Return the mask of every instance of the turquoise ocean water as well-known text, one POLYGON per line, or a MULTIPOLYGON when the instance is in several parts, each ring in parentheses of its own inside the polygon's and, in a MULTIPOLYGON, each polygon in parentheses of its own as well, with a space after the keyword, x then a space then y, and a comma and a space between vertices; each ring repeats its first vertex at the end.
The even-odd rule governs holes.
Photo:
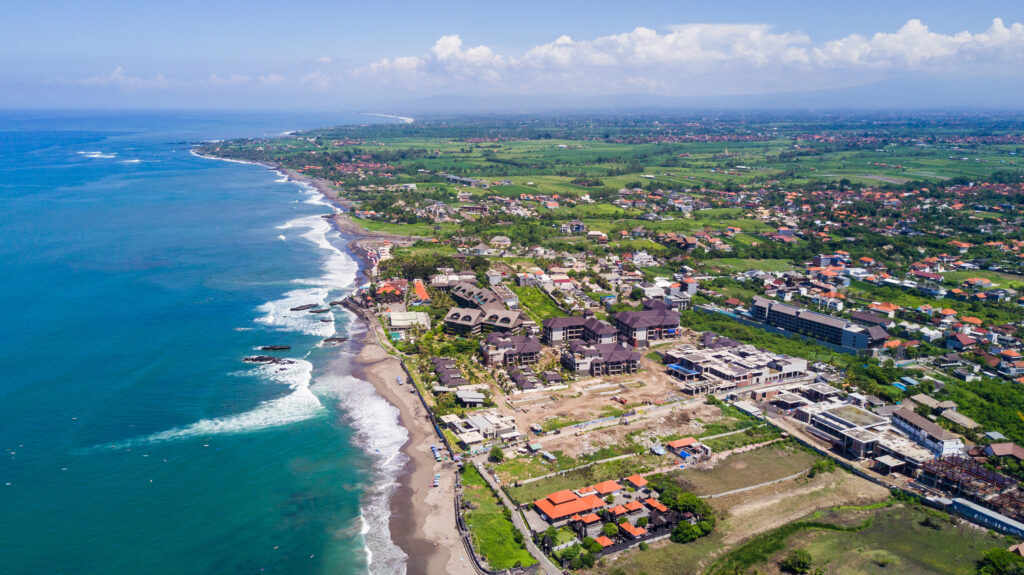
POLYGON ((383 120, 359 116, 184 113, 0 112, 0 301, 5 302, 0 341, 0 573, 324 573, 403 572, 405 559, 386 533, 388 496, 404 456, 397 451, 406 437, 395 412, 365 382, 326 370, 330 363, 345 363, 346 346, 320 346, 323 337, 350 334, 350 316, 338 307, 327 316, 289 311, 290 307, 340 298, 354 287, 358 270, 342 239, 320 216, 333 211, 311 190, 262 167, 198 158, 189 153, 191 141, 276 134, 286 130, 383 120), (292 350, 276 354, 296 361, 286 366, 258 366, 240 361, 262 345, 291 345, 292 350))

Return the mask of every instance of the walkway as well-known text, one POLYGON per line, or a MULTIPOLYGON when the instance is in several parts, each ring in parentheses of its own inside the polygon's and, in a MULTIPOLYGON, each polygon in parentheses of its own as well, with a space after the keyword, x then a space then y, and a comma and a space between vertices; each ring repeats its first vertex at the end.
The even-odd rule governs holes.
POLYGON ((511 518, 516 528, 522 533, 526 547, 533 557, 539 560, 541 568, 549 575, 560 575, 562 570, 555 566, 545 554, 537 547, 533 541, 531 532, 523 521, 522 517, 515 505, 511 502, 490 473, 485 468, 484 470, 475 458, 472 462, 479 472, 498 495, 503 504, 511 513, 511 518))

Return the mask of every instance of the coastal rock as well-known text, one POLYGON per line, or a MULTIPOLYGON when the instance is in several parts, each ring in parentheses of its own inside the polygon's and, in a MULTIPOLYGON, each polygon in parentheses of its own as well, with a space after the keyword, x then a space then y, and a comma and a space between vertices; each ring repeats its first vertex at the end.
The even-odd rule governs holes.
POLYGON ((295 363, 294 360, 286 358, 281 358, 263 355, 258 355, 256 356, 250 356, 243 359, 244 362, 251 363, 256 363, 280 365, 287 365, 295 363))
POLYGON ((323 343, 343 343, 349 339, 348 337, 328 337, 323 340, 323 343))
POLYGON ((292 346, 284 345, 269 345, 265 346, 260 346, 258 349, 262 351, 277 351, 290 350, 292 346))
POLYGON ((309 309, 308 313, 315 314, 319 314, 328 312, 331 309, 327 308, 318 308, 314 309, 309 309))
POLYGON ((303 311, 311 309, 316 307, 318 305, 314 303, 310 303, 312 304, 305 304, 303 305, 290 308, 290 311, 303 311))
POLYGON ((345 304, 344 300, 336 300, 329 302, 329 305, 333 306, 338 305, 343 305, 345 304))

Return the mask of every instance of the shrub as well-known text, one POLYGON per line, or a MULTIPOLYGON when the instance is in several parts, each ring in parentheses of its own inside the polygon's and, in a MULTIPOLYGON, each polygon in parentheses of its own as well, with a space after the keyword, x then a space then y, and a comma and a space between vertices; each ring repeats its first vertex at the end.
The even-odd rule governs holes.
POLYGON ((784 571, 791 573, 800 575, 810 573, 812 567, 813 561, 811 554, 806 549, 794 549, 786 556, 780 564, 780 568, 784 571))

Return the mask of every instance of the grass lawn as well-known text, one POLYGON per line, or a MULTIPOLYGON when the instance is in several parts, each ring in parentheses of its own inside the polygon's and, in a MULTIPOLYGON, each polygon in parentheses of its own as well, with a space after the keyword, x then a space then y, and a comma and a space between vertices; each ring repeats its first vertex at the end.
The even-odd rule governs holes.
POLYGON ((717 563, 716 567, 754 568, 761 572, 777 563, 792 549, 803 548, 810 552, 815 566, 830 574, 911 573, 920 574, 975 574, 976 563, 989 548, 1008 546, 1004 538, 973 527, 964 522, 954 525, 942 514, 936 513, 938 529, 921 525, 930 512, 918 506, 893 506, 869 511, 841 510, 812 515, 805 519, 819 523, 854 529, 844 531, 810 527, 795 529, 792 524, 756 538, 734 550, 717 563))
POLYGON ((753 444, 771 440, 781 436, 781 432, 777 428, 770 426, 763 426, 759 427, 754 427, 742 432, 719 438, 704 441, 713 451, 718 452, 726 451, 753 444))
POLYGON ((723 266, 730 267, 739 272, 745 271, 753 269, 772 272, 777 271, 789 271, 795 268, 789 260, 781 259, 761 259, 739 258, 717 258, 706 260, 705 263, 710 266, 723 266))
POLYGON ((566 489, 577 489, 607 480, 617 480, 633 474, 648 471, 662 465, 666 465, 670 460, 652 455, 639 455, 634 457, 594 465, 585 468, 568 471, 563 475, 555 476, 516 487, 507 487, 506 491, 512 499, 520 503, 537 500, 550 493, 566 489))
POLYGON ((1019 290, 1024 286, 1024 277, 987 270, 977 270, 969 271, 957 271, 945 272, 942 274, 947 281, 952 282, 958 285, 968 278, 987 278, 999 287, 1008 287, 1019 290))
POLYGON ((527 566, 537 563, 521 543, 517 543, 515 536, 518 532, 507 515, 507 511, 474 467, 470 465, 464 469, 462 476, 465 500, 476 507, 465 514, 465 520, 471 532, 475 549, 484 556, 492 569, 497 570, 506 569, 517 565, 527 566))
POLYGON ((732 455, 711 470, 686 469, 670 472, 670 476, 674 478, 684 489, 700 495, 710 495, 750 486, 792 475, 808 468, 819 458, 806 450, 786 443, 780 443, 747 452, 732 455))
POLYGON ((552 317, 557 317, 565 315, 546 294, 542 292, 539 288, 531 286, 519 286, 511 285, 510 287, 518 297, 521 306, 533 320, 539 324, 545 319, 552 317))

